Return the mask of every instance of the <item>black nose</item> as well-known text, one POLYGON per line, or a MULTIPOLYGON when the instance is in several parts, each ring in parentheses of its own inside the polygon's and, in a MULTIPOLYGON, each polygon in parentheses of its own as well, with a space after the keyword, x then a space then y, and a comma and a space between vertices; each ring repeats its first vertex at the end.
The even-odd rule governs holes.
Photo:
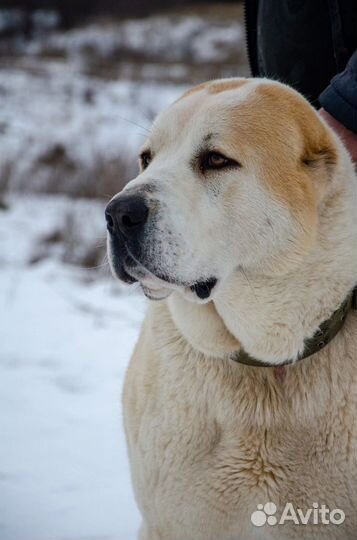
POLYGON ((107 229, 112 234, 116 234, 120 232, 128 236, 135 233, 144 225, 147 220, 149 209, 145 201, 142 197, 135 195, 136 196, 121 196, 111 201, 107 206, 105 211, 105 215, 107 223, 107 229))

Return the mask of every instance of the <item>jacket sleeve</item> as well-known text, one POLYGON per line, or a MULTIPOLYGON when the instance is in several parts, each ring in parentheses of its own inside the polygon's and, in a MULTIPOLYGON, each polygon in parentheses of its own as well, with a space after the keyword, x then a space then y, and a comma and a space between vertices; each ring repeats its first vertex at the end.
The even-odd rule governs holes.
POLYGON ((357 50, 350 59, 344 71, 335 76, 331 81, 329 86, 320 94, 319 101, 322 107, 337 120, 347 128, 357 134, 357 50))

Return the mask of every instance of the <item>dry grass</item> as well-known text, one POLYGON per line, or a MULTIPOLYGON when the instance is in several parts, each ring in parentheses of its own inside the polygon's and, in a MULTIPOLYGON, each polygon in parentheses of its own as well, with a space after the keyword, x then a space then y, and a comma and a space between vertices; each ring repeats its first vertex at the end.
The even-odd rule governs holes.
POLYGON ((30 264, 35 264, 47 258, 54 258, 64 263, 74 265, 86 270, 90 269, 97 274, 103 275, 109 273, 109 268, 106 262, 106 250, 104 218, 104 212, 102 221, 93 228, 90 227, 90 221, 93 217, 95 212, 97 219, 98 214, 95 208, 92 208, 92 214, 88 206, 84 207, 76 205, 72 206, 64 215, 61 221, 55 228, 38 239, 36 247, 29 261, 30 264), (99 231, 102 233, 99 237, 94 233, 99 231), (90 229, 93 234, 88 234, 90 229))
POLYGON ((7 162, 5 162, 2 166, 0 170, 0 211, 6 210, 7 208, 7 204, 5 200, 6 194, 7 193, 10 182, 12 167, 11 163, 7 162))
POLYGON ((126 160, 125 156, 114 159, 109 159, 99 154, 88 164, 84 164, 73 161, 68 155, 66 148, 61 145, 55 145, 39 158, 32 168, 31 175, 40 179, 36 184, 31 183, 28 187, 27 191, 51 194, 63 194, 77 198, 109 199, 124 187, 128 180, 135 176, 137 168, 136 163, 126 160))

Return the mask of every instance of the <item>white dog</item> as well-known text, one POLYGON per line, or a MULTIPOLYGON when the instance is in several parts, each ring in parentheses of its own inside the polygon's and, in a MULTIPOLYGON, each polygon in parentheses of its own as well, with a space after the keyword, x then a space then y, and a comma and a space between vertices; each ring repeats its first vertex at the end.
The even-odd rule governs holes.
POLYGON ((152 303, 127 373, 124 394, 124 414, 134 488, 143 520, 140 536, 141 540, 357 540, 357 378, 356 315, 352 305, 356 276, 356 176, 345 147, 302 96, 280 83, 259 79, 233 79, 209 82, 192 89, 157 118, 141 154, 141 172, 107 206, 109 252, 113 273, 126 282, 139 281, 147 297, 161 301, 152 303), (251 521, 251 514, 269 501, 277 506, 274 519, 259 527, 251 521), (277 524, 287 503, 306 517, 307 525, 292 518, 277 524))

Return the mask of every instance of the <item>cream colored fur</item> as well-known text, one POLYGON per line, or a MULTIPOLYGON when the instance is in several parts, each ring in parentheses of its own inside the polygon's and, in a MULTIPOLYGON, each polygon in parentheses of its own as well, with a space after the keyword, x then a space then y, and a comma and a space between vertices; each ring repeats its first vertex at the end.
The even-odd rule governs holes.
MULTIPOLYGON (((281 378, 275 368, 246 367, 230 360, 228 355, 242 346, 252 355, 273 365, 297 356, 303 349, 305 339, 313 335, 320 323, 336 309, 356 283, 356 179, 350 159, 342 145, 306 102, 292 91, 276 83, 260 82, 263 93, 255 86, 252 93, 232 81, 215 91, 209 84, 193 91, 160 117, 155 125, 151 139, 186 122, 199 103, 239 110, 240 103, 253 109, 246 148, 239 150, 252 168, 247 178, 230 184, 225 205, 234 205, 231 222, 243 214, 251 232, 251 259, 243 238, 236 253, 234 237, 220 202, 209 215, 215 228, 211 236, 203 225, 199 242, 208 250, 210 242, 219 242, 221 251, 201 261, 221 278, 208 303, 199 303, 188 290, 173 287, 167 299, 151 304, 127 373, 124 391, 124 417, 134 489, 143 520, 139 538, 145 540, 357 540, 357 359, 356 314, 351 311, 342 329, 329 345, 311 357, 286 368, 281 378), (281 512, 287 502, 306 511, 314 503, 344 510, 347 519, 340 525, 293 525, 254 527, 249 519, 257 504, 273 501, 281 512), (303 168, 297 174, 281 145, 258 137, 262 129, 274 140, 274 114, 278 125, 289 133, 291 152, 301 152, 314 129, 323 138, 335 159, 318 164, 326 148, 317 149, 317 164, 302 182, 303 168), (269 218, 278 232, 273 240, 260 243, 253 230, 261 215, 269 218), (283 186, 286 166, 301 184, 312 211, 305 215, 304 201, 296 205, 295 185, 283 186), (267 109, 274 106, 264 93, 264 88, 275 91, 280 101, 270 118, 267 109), (242 253, 244 272, 229 262, 242 253), (276 178, 284 168, 282 185, 276 186, 276 178), (285 100, 294 100, 294 108, 284 109, 285 100), (307 121, 300 125, 299 115, 307 121)), ((177 179, 175 189, 176 199, 192 198, 197 188, 177 179)), ((187 126, 182 142, 176 137, 176 154, 167 152, 166 161, 178 159, 191 132, 187 126)), ((167 175, 167 165, 154 166, 150 179, 167 175)), ((127 189, 143 186, 150 172, 144 171, 127 189)), ((196 125, 205 124, 208 112, 204 110, 194 118, 196 125)), ((230 117, 223 113, 221 129, 229 129, 230 117)), ((195 247, 195 223, 191 234, 188 222, 187 234, 195 247)), ((195 248, 189 253, 195 268, 195 248)), ((197 241, 197 258, 203 252, 197 241)), ((166 285, 158 281, 155 287, 165 289, 166 285)), ((232 148, 241 144, 234 138, 232 148)))

